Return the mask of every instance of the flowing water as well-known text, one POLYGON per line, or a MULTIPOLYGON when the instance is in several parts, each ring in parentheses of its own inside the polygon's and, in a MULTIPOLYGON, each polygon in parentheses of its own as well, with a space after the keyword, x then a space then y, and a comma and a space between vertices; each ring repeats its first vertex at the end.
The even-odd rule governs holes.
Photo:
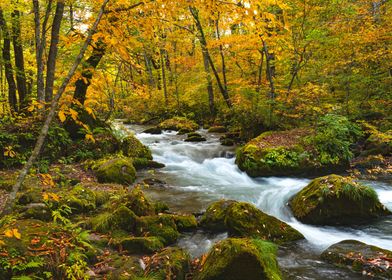
MULTIPOLYGON (((337 227, 315 226, 306 225, 296 220, 292 215, 287 205, 289 199, 311 181, 305 178, 251 178, 245 173, 240 171, 235 164, 235 157, 234 148, 220 146, 218 134, 208 134, 203 130, 198 131, 207 138, 207 142, 197 143, 183 142, 186 136, 176 135, 176 132, 165 132, 159 135, 146 134, 141 132, 147 127, 132 125, 125 128, 134 132, 138 138, 152 150, 154 160, 165 164, 166 168, 142 174, 142 178, 155 178, 166 182, 165 186, 152 187, 146 192, 154 199, 158 199, 167 203, 173 211, 186 212, 199 212, 205 210, 210 203, 219 199, 223 198, 249 202, 254 204, 263 211, 284 221, 299 231, 305 236, 306 240, 280 249, 278 259, 287 279, 363 279, 359 276, 336 268, 323 262, 319 258, 320 253, 329 246, 337 242, 347 239, 353 239, 384 248, 392 250, 392 221, 390 217, 365 226, 349 227, 337 227)), ((179 245, 185 248, 195 257, 205 253, 215 242, 226 237, 226 234, 210 235, 201 232, 187 235, 179 241, 179 245)), ((392 186, 386 183, 374 182, 365 182, 376 190, 382 203, 392 210, 392 186)))

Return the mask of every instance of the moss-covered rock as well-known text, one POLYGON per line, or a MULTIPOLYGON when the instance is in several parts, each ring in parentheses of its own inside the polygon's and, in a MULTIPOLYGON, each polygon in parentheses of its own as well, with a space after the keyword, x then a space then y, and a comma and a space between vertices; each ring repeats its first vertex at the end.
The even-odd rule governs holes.
POLYGON ((129 237, 122 239, 119 243, 119 247, 120 245, 123 250, 128 250, 128 253, 135 254, 150 254, 158 251, 162 249, 163 249, 164 246, 162 242, 158 237, 153 236, 151 237, 129 237))
POLYGON ((48 221, 52 220, 52 214, 49 208, 43 203, 34 203, 27 205, 22 214, 22 217, 26 219, 34 219, 44 221, 48 221))
POLYGON ((164 213, 169 210, 169 206, 165 203, 160 201, 158 201, 154 203, 155 212, 156 214, 163 213, 164 213))
POLYGON ((372 219, 392 214, 379 201, 377 194, 373 189, 356 182, 349 178, 336 175, 331 175, 315 179, 307 186, 294 196, 289 203, 295 217, 302 222, 311 224, 332 225, 342 225, 363 223, 372 219))
POLYGON ((277 248, 274 244, 256 239, 244 239, 230 238, 220 242, 213 247, 208 254, 205 262, 201 269, 195 276, 195 280, 235 280, 239 279, 254 280, 266 279, 277 280, 282 279, 276 258, 276 252, 277 248))
POLYGON ((136 178, 136 171, 132 163, 132 159, 118 156, 119 157, 115 157, 107 159, 103 159, 99 161, 93 166, 93 170, 97 178, 100 183, 113 183, 126 184, 130 184, 134 182, 136 178))
POLYGON ((177 227, 174 218, 170 215, 159 215, 157 216, 144 216, 139 218, 137 224, 136 233, 140 236, 155 236, 159 238, 166 246, 175 242, 179 236, 179 232, 177 231, 177 227))
POLYGON ((183 141, 188 142, 202 142, 206 141, 206 138, 202 137, 200 134, 196 133, 189 133, 187 138, 183 141))
POLYGON ((174 247, 170 247, 164 249, 158 253, 152 256, 151 260, 147 265, 146 270, 155 276, 154 279, 164 280, 169 279, 184 280, 188 279, 186 277, 190 270, 190 258, 189 254, 180 248, 174 247))
POLYGON ((112 211, 108 211, 100 214, 92 218, 90 222, 92 229, 96 231, 105 233, 111 231, 119 230, 123 230, 128 232, 132 232, 135 230, 138 218, 134 212, 125 206, 121 205, 116 209, 112 211))
POLYGON ((181 232, 184 231, 191 231, 196 229, 198 224, 195 216, 193 215, 172 215, 172 217, 173 217, 178 230, 181 232))
POLYGON ((214 127, 210 127, 208 130, 209 133, 226 133, 227 131, 227 129, 223 126, 212 126, 214 127))
POLYGON ((305 238, 302 234, 287 224, 272 216, 265 214, 250 203, 240 202, 235 202, 227 210, 225 219, 225 223, 230 236, 243 237, 249 237, 258 238, 271 241, 280 244, 287 242, 299 240, 305 238))
POLYGON ((221 145, 226 146, 234 146, 235 143, 233 139, 227 138, 222 139, 220 141, 221 145))
POLYGON ((162 133, 162 129, 158 127, 153 127, 148 129, 147 129, 142 132, 144 133, 153 134, 157 135, 162 133))
POLYGON ((226 231, 227 229, 225 222, 226 214, 228 208, 234 203, 236 203, 236 201, 232 200, 220 200, 218 201, 213 203, 208 207, 206 211, 203 215, 200 220, 200 224, 203 228, 208 230, 211 231, 226 231))
POLYGON ((348 267, 353 271, 380 279, 392 279, 392 267, 389 262, 392 258, 392 252, 378 247, 369 245, 355 240, 345 240, 331 246, 322 253, 321 258, 337 266, 345 268, 348 267))
MULTIPOLYGON (((102 275, 104 279, 111 280, 119 280, 140 279, 144 279, 143 275, 144 273, 143 269, 140 265, 140 259, 138 256, 120 255, 116 253, 114 254, 106 255, 102 258, 101 262, 102 264, 102 268, 98 267, 97 272, 102 275)), ((99 279, 102 277, 95 277, 99 279)), ((96 279, 93 276, 92 279, 96 279)))
POLYGON ((124 197, 120 199, 124 204, 126 206, 133 211, 136 215, 141 216, 155 215, 155 207, 152 201, 146 197, 142 190, 138 187, 134 187, 131 192, 128 192, 124 197))
POLYGON ((180 131, 180 130, 185 133, 191 132, 197 130, 199 127, 196 123, 186 118, 182 117, 176 117, 169 119, 162 122, 158 125, 158 127, 164 130, 169 130, 180 131))
POLYGON ((128 157, 135 158, 144 158, 150 160, 152 160, 152 156, 151 152, 148 147, 144 145, 133 135, 128 136, 122 140, 121 145, 121 149, 124 155, 128 157))
POLYGON ((60 193, 61 199, 60 203, 68 205, 71 208, 72 214, 86 213, 95 210, 97 205, 97 196, 95 192, 81 185, 78 185, 68 190, 60 193))
POLYGON ((161 168, 165 167, 165 165, 161 163, 151 160, 144 158, 134 158, 133 160, 133 164, 136 170, 139 170, 153 168, 161 168))

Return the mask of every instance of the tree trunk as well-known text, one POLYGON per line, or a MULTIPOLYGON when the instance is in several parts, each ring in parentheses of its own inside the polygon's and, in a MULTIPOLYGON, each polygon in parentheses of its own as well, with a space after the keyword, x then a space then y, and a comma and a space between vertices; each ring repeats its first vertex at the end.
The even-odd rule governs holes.
POLYGON ((256 90, 257 93, 260 93, 262 80, 263 65, 264 59, 264 52, 265 51, 261 50, 259 51, 261 55, 258 71, 257 85, 256 90))
POLYGON ((14 79, 12 66, 11 61, 11 47, 10 34, 7 27, 3 13, 2 9, 0 9, 0 26, 3 32, 3 37, 4 37, 3 41, 2 58, 4 62, 5 74, 6 79, 8 84, 8 100, 10 107, 11 113, 18 112, 18 106, 17 102, 16 91, 17 87, 14 79))
POLYGON ((75 72, 83 57, 85 52, 91 41, 93 35, 102 17, 106 5, 109 0, 105 0, 101 7, 100 11, 95 22, 90 30, 88 35, 79 53, 67 75, 61 85, 56 95, 52 101, 51 104, 50 110, 40 133, 33 151, 27 162, 21 171, 18 177, 16 182, 11 191, 8 199, 5 206, 2 215, 7 214, 11 212, 14 200, 25 178, 28 173, 34 162, 37 158, 40 152, 44 142, 48 133, 49 127, 55 115, 56 109, 59 101, 66 88, 75 72))
POLYGON ((64 11, 64 0, 58 0, 57 2, 55 15, 53 21, 51 33, 51 43, 50 43, 48 59, 47 64, 47 70, 45 90, 45 101, 48 102, 52 101, 54 80, 55 78, 56 62, 58 50, 59 34, 64 11))
MULTIPOLYGON (((219 50, 221 58, 222 68, 222 72, 224 88, 227 93, 228 91, 227 80, 226 71, 226 67, 225 58, 223 50, 223 48, 222 44, 219 44, 219 50)), ((219 20, 219 15, 218 18, 216 21, 216 35, 218 40, 220 40, 219 20)))
POLYGON ((208 50, 207 43, 201 23, 198 14, 198 10, 195 8, 190 6, 189 9, 195 21, 197 29, 198 29, 199 36, 199 40, 202 47, 202 51, 206 53, 205 54, 207 58, 217 82, 219 88, 228 108, 232 108, 232 104, 227 91, 222 84, 218 73, 213 62, 208 50))
POLYGON ((266 43, 263 39, 261 39, 262 41, 264 53, 266 54, 266 69, 267 75, 270 85, 270 103, 269 122, 270 126, 272 126, 272 117, 274 108, 275 96, 275 89, 273 77, 274 75, 273 71, 271 68, 271 61, 270 63, 271 57, 268 51, 268 47, 266 43))
POLYGON ((163 89, 165 102, 165 106, 168 107, 168 98, 167 87, 166 74, 165 63, 165 59, 163 53, 164 55, 164 50, 161 49, 160 52, 161 67, 162 77, 163 89))
POLYGON ((213 117, 215 114, 214 95, 213 88, 212 79, 210 71, 209 62, 208 57, 206 51, 204 47, 202 47, 203 58, 205 74, 206 74, 207 84, 207 88, 209 104, 210 113, 213 117))
POLYGON ((12 14, 12 35, 14 50, 14 54, 16 71, 16 75, 17 87, 19 95, 19 104, 20 110, 24 110, 28 105, 29 102, 28 97, 25 71, 24 64, 24 60, 23 47, 21 41, 20 13, 17 9, 12 14))

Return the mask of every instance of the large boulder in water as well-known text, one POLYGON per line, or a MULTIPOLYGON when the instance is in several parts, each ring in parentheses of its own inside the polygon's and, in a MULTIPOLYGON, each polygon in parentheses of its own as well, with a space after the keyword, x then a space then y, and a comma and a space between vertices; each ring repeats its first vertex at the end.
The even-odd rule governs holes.
POLYGON ((124 157, 118 156, 119 157, 114 157, 106 159, 103 159, 94 164, 92 168, 97 178, 100 183, 111 183, 126 184, 130 184, 134 182, 136 178, 136 171, 133 165, 131 158, 124 157))
POLYGON ((343 225, 363 223, 375 218, 382 216, 390 215, 392 213, 382 205, 379 200, 376 192, 371 188, 356 182, 349 178, 332 174, 328 176, 316 178, 312 182, 293 197, 289 203, 295 217, 302 222, 310 224, 329 225, 343 225))
POLYGON ((321 258, 328 262, 340 267, 347 267, 356 272, 375 277, 378 279, 392 279, 392 252, 378 247, 369 245, 355 240, 345 240, 331 246, 322 253, 321 258))
POLYGON ((281 279, 281 276, 276 258, 276 252, 277 248, 274 244, 257 239, 244 239, 230 238, 220 242, 213 247, 208 254, 204 264, 199 272, 195 275, 195 280, 251 280, 270 279, 276 280, 281 279))
POLYGON ((198 129, 199 128, 198 124, 193 121, 183 117, 173 117, 173 118, 165 120, 158 125, 158 129, 159 128, 163 130, 169 130, 180 131, 184 133, 186 133, 194 131, 198 129))
POLYGON ((247 237, 258 238, 272 241, 279 244, 292 241, 303 239, 303 235, 289 225, 272 216, 266 214, 249 203, 226 200, 221 200, 210 205, 200 221, 201 226, 208 230, 217 231, 228 231, 229 235, 235 237, 247 237))
POLYGON ((120 146, 122 151, 125 156, 133 158, 144 158, 150 160, 152 160, 152 156, 151 152, 148 147, 143 144, 133 135, 130 135, 125 138, 122 141, 120 146))

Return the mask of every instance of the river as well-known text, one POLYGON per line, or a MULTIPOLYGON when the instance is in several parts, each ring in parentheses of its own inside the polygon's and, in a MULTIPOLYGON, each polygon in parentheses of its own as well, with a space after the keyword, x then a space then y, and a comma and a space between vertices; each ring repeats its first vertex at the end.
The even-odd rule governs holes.
MULTIPOLYGON (((210 203, 222 198, 231 199, 253 203, 261 210, 286 222, 299 231, 305 236, 306 240, 279 249, 278 260, 283 272, 288 279, 364 279, 359 276, 337 268, 325 263, 319 259, 320 253, 330 245, 346 239, 353 239, 384 248, 392 250, 392 221, 391 217, 366 225, 351 227, 309 226, 297 221, 292 215, 287 205, 288 199, 308 184, 310 180, 306 178, 279 178, 275 177, 261 178, 251 178, 245 173, 239 170, 235 163, 235 155, 234 148, 220 145, 219 140, 219 134, 210 134, 203 130, 197 131, 207 137, 207 142, 197 143, 183 142, 186 136, 167 131, 159 135, 141 133, 147 127, 135 125, 124 125, 125 129, 135 132, 136 137, 151 149, 155 161, 164 163, 166 168, 141 173, 141 179, 154 178, 166 182, 166 187, 151 187, 146 192, 151 198, 165 202, 169 205, 172 211, 185 212, 199 212, 205 210, 210 203)), ((187 234, 177 244, 187 249, 193 257, 197 257, 206 252, 215 242, 226 237, 226 234, 211 235, 201 232, 187 234)), ((379 182, 364 182, 376 190, 382 203, 392 210, 392 186, 388 184, 379 182)))

